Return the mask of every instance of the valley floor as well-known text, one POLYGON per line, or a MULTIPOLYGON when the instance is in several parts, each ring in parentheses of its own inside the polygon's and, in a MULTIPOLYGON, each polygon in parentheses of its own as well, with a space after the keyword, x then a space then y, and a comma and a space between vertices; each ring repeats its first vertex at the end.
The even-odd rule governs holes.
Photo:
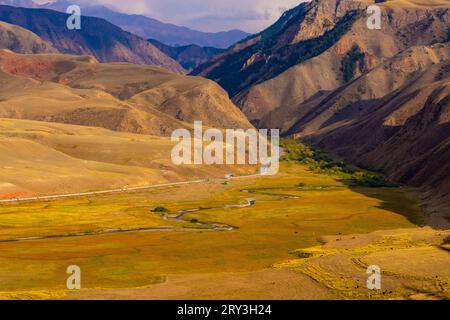
POLYGON ((234 180, 228 186, 218 180, 196 185, 184 185, 116 194, 97 195, 44 202, 30 202, 0 205, 0 298, 5 299, 328 299, 397 299, 450 298, 450 266, 449 244, 450 232, 417 225, 422 213, 414 193, 404 188, 373 188, 351 187, 329 176, 312 173, 296 163, 283 163, 278 176, 234 180), (379 265, 382 271, 382 291, 370 291, 366 287, 368 265, 379 265), (81 269, 82 289, 77 291, 66 290, 67 270, 68 265, 78 265, 81 269), (167 214, 152 212, 157 206, 169 209, 167 214), (181 212, 186 212, 180 219, 173 219, 181 212), (233 227, 217 230, 217 225, 233 227), (245 205, 252 199, 255 205, 245 205), (125 232, 104 232, 114 230, 125 232))

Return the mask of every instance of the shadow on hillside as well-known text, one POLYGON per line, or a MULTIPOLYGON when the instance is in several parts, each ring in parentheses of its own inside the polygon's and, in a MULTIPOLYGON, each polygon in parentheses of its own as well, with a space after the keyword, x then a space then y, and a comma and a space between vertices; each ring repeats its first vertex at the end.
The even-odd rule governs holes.
POLYGON ((349 181, 339 180, 344 183, 345 183, 348 188, 353 191, 364 195, 368 197, 380 200, 381 204, 377 208, 390 211, 405 217, 412 223, 419 227, 428 226, 436 230, 448 230, 448 226, 437 223, 433 223, 433 220, 427 221, 427 214, 424 210, 422 202, 418 195, 415 195, 413 191, 407 187, 395 187, 391 188, 385 187, 365 187, 356 185, 349 181))

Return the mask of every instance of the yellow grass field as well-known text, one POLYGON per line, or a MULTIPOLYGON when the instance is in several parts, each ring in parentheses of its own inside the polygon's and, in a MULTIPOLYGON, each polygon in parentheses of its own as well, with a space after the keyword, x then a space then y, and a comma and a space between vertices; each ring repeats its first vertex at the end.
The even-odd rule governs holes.
POLYGON ((101 128, 35 121, 11 119, 0 119, 0 190, 0 199, 18 195, 45 195, 97 190, 106 188, 116 188, 171 182, 193 180, 201 178, 221 177, 230 172, 241 174, 254 172, 255 168, 244 166, 216 166, 201 167, 194 170, 192 166, 176 166, 171 162, 170 153, 175 144, 170 138, 117 132, 101 128))
POLYGON ((449 298, 449 256, 443 242, 450 232, 418 227, 415 222, 420 221, 421 211, 413 193, 405 188, 389 189, 351 188, 329 176, 314 174, 297 164, 284 162, 277 176, 234 180, 227 186, 220 179, 202 184, 153 189, 144 191, 43 202, 0 205, 0 297, 4 299, 104 299, 193 299, 198 298, 221 299, 255 299, 428 298, 449 298), (383 271, 385 290, 371 293, 365 286, 367 265, 378 263, 383 271), (66 290, 66 270, 69 265, 79 265, 82 271, 82 288, 79 292, 66 290), (186 214, 180 222, 151 211, 158 206, 167 207, 170 218, 179 211, 201 208, 201 211, 186 214), (215 231, 213 223, 236 227, 231 231, 215 231), (232 207, 250 198, 257 200, 253 206, 232 207), (159 227, 167 229, 130 232, 126 230, 159 227), (6 242, 29 237, 44 237, 43 239, 6 242), (101 235, 106 230, 118 231, 101 235), (434 260, 432 265, 425 262, 434 260))

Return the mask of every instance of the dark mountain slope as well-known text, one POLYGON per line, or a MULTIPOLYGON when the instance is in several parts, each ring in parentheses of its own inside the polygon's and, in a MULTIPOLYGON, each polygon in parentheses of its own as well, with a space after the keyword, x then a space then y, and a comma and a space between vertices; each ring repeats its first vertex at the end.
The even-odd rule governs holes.
POLYGON ((307 109, 294 126, 287 132, 334 152, 365 167, 385 173, 390 179, 416 187, 425 191, 428 203, 434 212, 442 213, 431 219, 450 213, 450 47, 450 43, 434 45, 430 47, 415 47, 402 53, 347 85, 329 94, 313 107, 301 106, 307 109), (392 78, 392 88, 388 88, 385 78, 392 78))
POLYGON ((211 58, 216 55, 223 52, 224 50, 212 47, 201 47, 196 45, 192 45, 176 47, 169 46, 162 43, 158 41, 153 39, 149 39, 149 43, 150 42, 164 53, 175 60, 181 64, 181 66, 189 72, 201 64, 207 62, 211 58))
POLYGON ((103 19, 87 17, 82 17, 82 26, 81 30, 68 30, 66 23, 68 15, 63 13, 50 10, 18 8, 9 6, 0 6, 0 21, 3 21, 20 26, 31 31, 36 34, 44 40, 52 43, 54 47, 63 53, 85 55, 92 55, 102 62, 129 62, 137 64, 148 64, 162 66, 172 71, 182 73, 183 69, 178 63, 163 53, 145 40, 125 31, 103 19))
MULTIPOLYGON (((82 7, 82 14, 88 16, 102 18, 120 27, 124 30, 131 32, 145 39, 151 38, 173 46, 182 46, 194 44, 200 46, 210 46, 220 48, 227 48, 232 45, 248 36, 249 34, 240 30, 233 30, 221 32, 203 32, 184 27, 158 21, 158 20, 142 15, 132 15, 117 12, 105 6, 98 5, 86 6, 85 3, 82 7)), ((51 3, 39 5, 30 0, 0 0, 0 4, 22 7, 50 9, 62 12, 66 12, 67 7, 71 4, 76 3, 76 1, 71 1, 61 0, 51 3)))
POLYGON ((15 52, 20 53, 57 53, 58 51, 49 43, 43 40, 36 35, 29 31, 18 26, 13 25, 0 21, 0 49, 8 49, 15 52))

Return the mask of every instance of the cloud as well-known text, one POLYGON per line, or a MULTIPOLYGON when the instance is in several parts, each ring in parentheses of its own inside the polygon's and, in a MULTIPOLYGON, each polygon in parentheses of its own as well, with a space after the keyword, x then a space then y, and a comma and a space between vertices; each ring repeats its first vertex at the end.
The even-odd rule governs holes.
POLYGON ((265 28, 277 20, 284 11, 297 5, 303 0, 226 0, 222 1, 214 0, 134 0, 130 1, 116 0, 89 0, 89 3, 96 2, 102 4, 111 6, 123 12, 129 13, 144 14, 163 21, 185 26, 204 31, 221 31, 233 29, 241 29, 250 32, 257 32, 265 28))

